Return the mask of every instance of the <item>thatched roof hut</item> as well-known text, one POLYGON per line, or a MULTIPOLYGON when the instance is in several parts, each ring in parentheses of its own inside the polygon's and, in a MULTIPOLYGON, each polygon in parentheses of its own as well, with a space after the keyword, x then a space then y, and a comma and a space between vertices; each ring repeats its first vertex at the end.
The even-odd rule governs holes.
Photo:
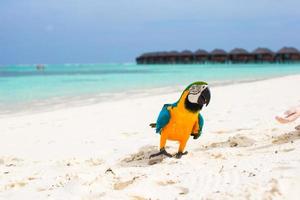
POLYGON ((280 49, 277 53, 278 54, 296 54, 300 53, 299 50, 293 47, 284 47, 280 49))
POLYGON ((209 53, 205 50, 201 49, 198 49, 198 50, 194 52, 194 63, 203 63, 207 62, 209 57, 209 53))
POLYGON ((169 51, 168 54, 170 56, 178 56, 179 54, 179 52, 174 50, 173 51, 169 51))
POLYGON ((273 55, 274 53, 274 52, 267 48, 262 48, 260 47, 256 49, 251 53, 256 54, 269 54, 273 55))
POLYGON ((167 51, 155 52, 151 52, 145 53, 136 58, 136 62, 139 64, 177 64, 182 63, 182 64, 211 62, 214 63, 225 63, 229 62, 233 63, 266 62, 276 62, 274 61, 283 62, 300 62, 300 51, 293 47, 284 47, 275 53, 267 48, 256 48, 251 54, 246 50, 242 48, 236 48, 232 49, 229 53, 222 49, 215 49, 209 53, 201 48, 193 53, 193 52, 189 50, 185 50, 181 52, 173 51, 165 52, 167 51))
POLYGON ((195 51, 194 54, 194 55, 198 55, 196 56, 201 55, 208 55, 208 52, 207 51, 202 49, 199 49, 195 51))
POLYGON ((151 55, 151 53, 143 53, 143 54, 136 58, 136 62, 139 64, 148 64, 148 59, 151 55))
POLYGON ((164 56, 165 60, 165 63, 168 64, 176 64, 178 60, 178 57, 179 53, 177 51, 173 50, 174 51, 165 52, 164 56))
POLYGON ((141 56, 143 59, 145 64, 154 64, 158 63, 158 60, 159 52, 150 52, 142 54, 142 56, 141 56))
POLYGON ((229 54, 234 55, 246 55, 250 53, 246 50, 242 48, 233 48, 235 49, 231 50, 229 54))
POLYGON ((246 50, 242 48, 234 48, 234 49, 230 51, 229 56, 232 63, 246 63, 253 62, 254 60, 254 55, 251 54, 246 50))
POLYGON ((210 60, 211 62, 224 63, 228 61, 228 55, 226 51, 222 49, 214 49, 210 54, 210 60))
POLYGON ((279 62, 291 62, 300 61, 300 54, 299 50, 293 47, 285 47, 281 48, 276 54, 278 63, 279 62))
POLYGON ((259 48, 255 49, 252 53, 255 57, 255 61, 258 62, 274 62, 275 60, 275 56, 274 52, 267 48, 259 48))
POLYGON ((221 49, 214 49, 211 53, 211 55, 227 55, 227 52, 225 50, 221 49))
POLYGON ((153 61, 157 64, 162 64, 166 63, 167 53, 168 52, 163 51, 165 52, 156 52, 155 55, 155 59, 154 60, 156 61, 153 61))
POLYGON ((192 56, 193 54, 193 52, 189 50, 185 50, 181 52, 180 51, 180 55, 185 56, 192 56))
POLYGON ((192 51, 188 50, 185 50, 183 51, 178 54, 179 58, 179 62, 182 63, 186 64, 193 63, 194 57, 194 55, 192 51))
POLYGON ((136 63, 139 64, 145 64, 143 62, 143 58, 140 56, 139 55, 136 59, 136 63))

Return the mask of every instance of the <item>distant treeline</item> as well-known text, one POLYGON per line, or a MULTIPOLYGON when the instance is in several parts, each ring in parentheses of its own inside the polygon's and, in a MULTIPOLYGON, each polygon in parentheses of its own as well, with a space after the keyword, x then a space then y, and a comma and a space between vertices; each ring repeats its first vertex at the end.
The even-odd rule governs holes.
POLYGON ((145 53, 136 58, 137 64, 186 64, 209 63, 281 63, 300 62, 300 53, 298 49, 291 47, 284 47, 276 52, 274 52, 267 48, 258 48, 251 52, 249 52, 242 48, 236 48, 228 52, 222 49, 215 49, 210 52, 205 51, 207 50, 200 49, 194 52, 187 50, 180 52, 175 51, 165 52, 155 52, 145 53))

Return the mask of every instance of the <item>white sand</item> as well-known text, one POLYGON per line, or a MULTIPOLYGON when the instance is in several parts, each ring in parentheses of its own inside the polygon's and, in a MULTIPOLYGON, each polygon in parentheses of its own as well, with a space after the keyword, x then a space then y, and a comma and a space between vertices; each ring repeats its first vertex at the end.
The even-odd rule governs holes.
MULTIPOLYGON (((2 117, 0 123, 0 199, 35 199, 83 199, 174 199, 299 199, 300 190, 300 132, 293 129, 297 122, 282 126, 274 120, 274 116, 281 113, 291 106, 300 104, 299 88, 300 75, 269 80, 211 88, 212 94, 211 104, 202 111, 205 121, 204 134, 197 140, 190 139, 186 149, 190 153, 180 159, 170 158, 151 160, 149 165, 148 155, 158 150, 159 137, 147 124, 154 122, 163 104, 175 102, 179 98, 180 93, 142 97, 79 107, 67 108, 48 112, 2 117)), ((175 154, 178 146, 176 142, 168 142, 168 151, 175 154)))

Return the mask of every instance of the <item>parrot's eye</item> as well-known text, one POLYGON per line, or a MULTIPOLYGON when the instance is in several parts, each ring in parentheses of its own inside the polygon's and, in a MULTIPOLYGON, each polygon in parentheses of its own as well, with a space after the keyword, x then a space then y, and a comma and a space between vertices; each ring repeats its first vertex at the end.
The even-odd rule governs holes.
POLYGON ((199 94, 197 93, 201 92, 201 86, 199 85, 195 85, 191 86, 189 90, 190 92, 190 94, 199 94))

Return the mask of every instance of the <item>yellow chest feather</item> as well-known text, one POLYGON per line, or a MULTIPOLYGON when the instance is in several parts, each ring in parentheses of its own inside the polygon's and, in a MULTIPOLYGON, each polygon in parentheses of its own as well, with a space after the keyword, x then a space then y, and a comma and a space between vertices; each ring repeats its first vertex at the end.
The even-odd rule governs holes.
POLYGON ((170 113, 170 121, 162 131, 166 134, 168 139, 173 140, 178 140, 178 141, 187 139, 190 135, 192 132, 194 126, 197 121, 198 113, 193 113, 187 110, 182 107, 175 107, 169 109, 170 113))

